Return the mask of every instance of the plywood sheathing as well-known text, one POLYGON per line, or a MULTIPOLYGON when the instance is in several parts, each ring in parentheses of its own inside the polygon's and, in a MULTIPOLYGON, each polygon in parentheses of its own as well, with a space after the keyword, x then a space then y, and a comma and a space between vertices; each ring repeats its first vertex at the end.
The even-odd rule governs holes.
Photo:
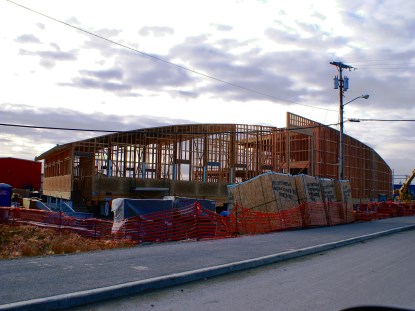
POLYGON ((296 175, 295 178, 298 194, 299 199, 302 208, 303 222, 304 226, 323 226, 328 225, 328 218, 325 206, 323 203, 323 197, 320 179, 312 176, 304 175, 296 175))
POLYGON ((332 179, 320 178, 323 199, 328 217, 329 225, 334 225, 339 224, 344 222, 344 210, 341 203, 337 198, 335 188, 335 181, 332 179))
POLYGON ((353 209, 353 200, 351 190, 350 182, 347 180, 336 180, 335 183, 335 189, 337 200, 343 202, 344 210, 344 218, 345 222, 351 222, 355 221, 355 219, 353 209))
POLYGON ((252 210, 271 213, 286 210, 298 206, 299 203, 295 183, 293 176, 289 175, 270 172, 258 176, 240 184, 232 185, 228 187, 228 192, 233 203, 252 210))

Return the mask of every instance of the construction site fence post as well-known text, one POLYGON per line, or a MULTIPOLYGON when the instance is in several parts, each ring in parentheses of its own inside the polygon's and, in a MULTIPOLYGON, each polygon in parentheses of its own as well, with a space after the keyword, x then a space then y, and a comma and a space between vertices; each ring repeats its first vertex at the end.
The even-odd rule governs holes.
POLYGON ((62 212, 60 209, 59 214, 59 222, 58 231, 60 235, 61 232, 62 218, 62 212))
POLYGON ((137 242, 139 245, 140 241, 140 223, 138 219, 137 221, 137 242))

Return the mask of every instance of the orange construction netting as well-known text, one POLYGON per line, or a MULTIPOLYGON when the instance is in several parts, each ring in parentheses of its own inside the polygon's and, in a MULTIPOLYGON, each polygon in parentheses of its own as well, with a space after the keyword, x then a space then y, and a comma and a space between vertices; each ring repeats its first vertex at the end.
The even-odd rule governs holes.
POLYGON ((219 239, 232 237, 243 234, 259 234, 307 227, 330 226, 357 221, 366 221, 401 216, 415 216, 415 203, 389 202, 376 202, 355 205, 355 209, 347 208, 340 202, 327 203, 303 203, 296 207, 272 213, 261 212, 239 206, 235 206, 229 216, 223 217, 214 212, 204 208, 197 202, 185 207, 137 216, 118 222, 93 218, 87 219, 81 219, 67 216, 63 213, 39 210, 8 207, 0 207, 0 223, 16 225, 24 224, 71 231, 86 237, 112 239, 129 239, 138 243, 151 243, 186 240, 219 239))

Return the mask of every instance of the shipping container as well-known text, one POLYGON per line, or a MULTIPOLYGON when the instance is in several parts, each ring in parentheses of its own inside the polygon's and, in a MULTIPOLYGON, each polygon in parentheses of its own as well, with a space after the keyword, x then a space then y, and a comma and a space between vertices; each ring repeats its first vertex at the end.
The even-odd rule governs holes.
POLYGON ((3 157, 5 158, 0 158, 0 182, 10 184, 12 188, 33 190, 39 191, 41 187, 41 175, 42 163, 40 162, 22 159, 7 157, 3 157))

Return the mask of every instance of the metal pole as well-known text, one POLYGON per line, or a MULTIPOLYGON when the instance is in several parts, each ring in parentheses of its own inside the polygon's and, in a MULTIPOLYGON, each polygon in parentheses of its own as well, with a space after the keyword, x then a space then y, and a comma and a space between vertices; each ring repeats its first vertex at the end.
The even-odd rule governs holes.
POLYGON ((354 67, 344 64, 341 62, 330 62, 330 64, 336 66, 339 71, 339 97, 340 106, 339 108, 340 116, 339 124, 340 122, 340 127, 339 150, 339 164, 338 179, 343 181, 344 177, 344 122, 344 112, 343 114, 344 109, 343 98, 344 86, 344 82, 342 73, 343 69, 355 69, 354 67))
POLYGON ((343 94, 343 81, 342 72, 342 68, 340 65, 339 70, 339 99, 340 105, 339 109, 340 113, 340 129, 339 158, 339 180, 343 180, 344 178, 344 115, 343 94))

